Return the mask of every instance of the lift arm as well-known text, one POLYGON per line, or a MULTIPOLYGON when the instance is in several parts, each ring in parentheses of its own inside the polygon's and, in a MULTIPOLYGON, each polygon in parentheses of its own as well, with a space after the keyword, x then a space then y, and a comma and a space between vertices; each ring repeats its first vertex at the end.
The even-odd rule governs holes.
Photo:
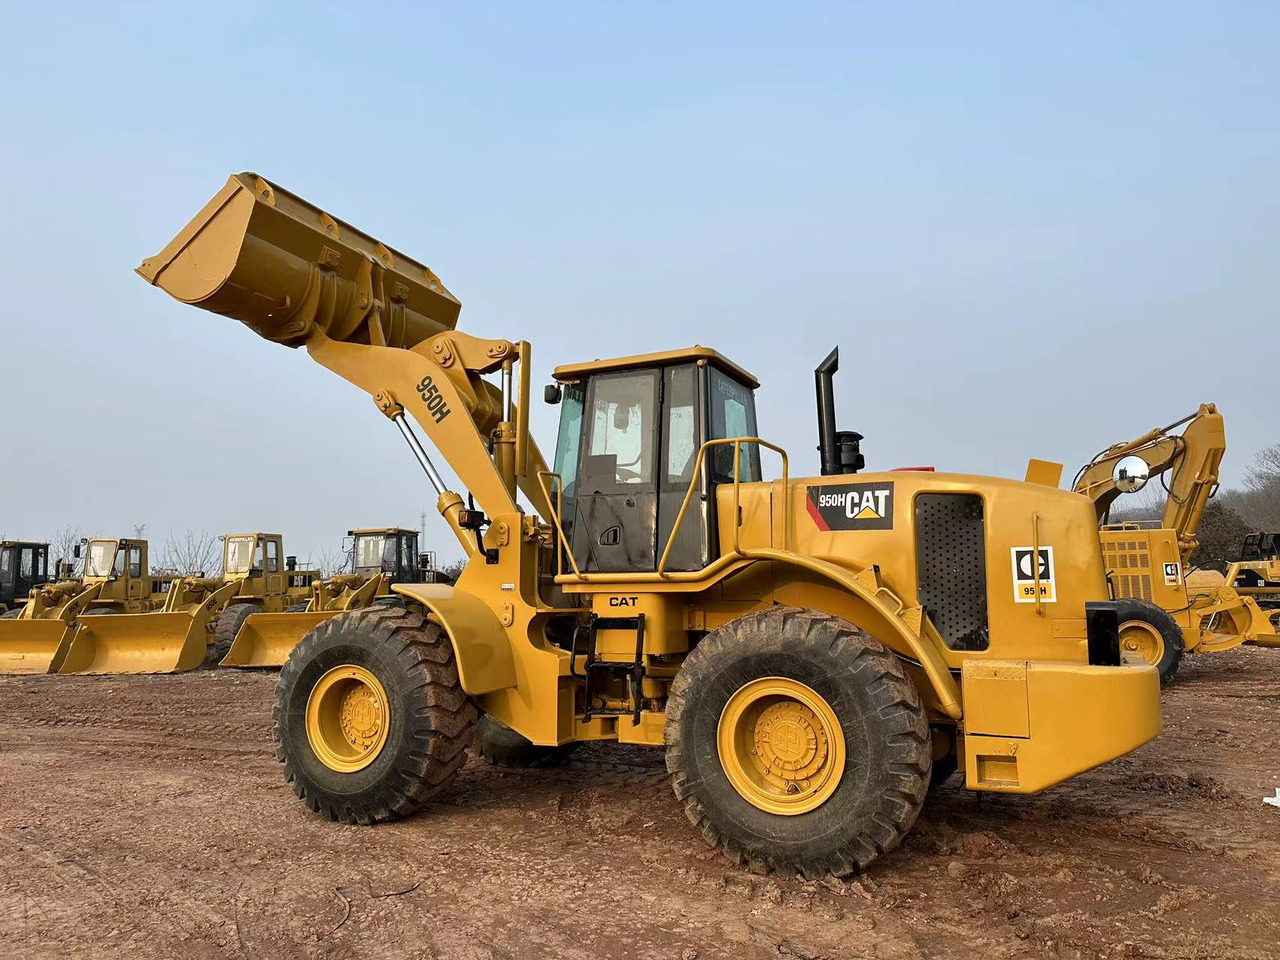
POLYGON ((1165 427, 1154 429, 1131 441, 1115 444, 1096 456, 1077 476, 1073 489, 1095 501, 1099 522, 1103 522, 1111 506, 1120 494, 1112 475, 1115 464, 1125 456, 1138 456, 1146 462, 1152 478, 1170 472, 1170 478, 1165 487, 1168 494, 1162 524, 1176 533, 1182 562, 1187 565, 1197 546, 1196 533, 1208 501, 1217 488, 1219 469, 1226 447, 1223 417, 1212 403, 1202 403, 1196 413, 1165 427), (1181 434, 1171 432, 1186 424, 1181 434))
POLYGON ((312 359, 365 390, 411 442, 439 495, 438 507, 470 556, 477 548, 472 515, 463 513, 463 497, 447 489, 404 417, 413 419, 448 462, 481 511, 490 516, 515 512, 518 488, 543 518, 550 517, 550 506, 536 478, 547 467, 528 430, 530 350, 529 343, 480 339, 455 330, 461 305, 431 270, 253 173, 237 174, 157 256, 144 260, 136 272, 180 301, 238 320, 264 338, 292 347, 305 346, 312 359), (482 377, 500 372, 502 389, 482 377), (519 393, 513 391, 514 370, 519 365, 519 393))

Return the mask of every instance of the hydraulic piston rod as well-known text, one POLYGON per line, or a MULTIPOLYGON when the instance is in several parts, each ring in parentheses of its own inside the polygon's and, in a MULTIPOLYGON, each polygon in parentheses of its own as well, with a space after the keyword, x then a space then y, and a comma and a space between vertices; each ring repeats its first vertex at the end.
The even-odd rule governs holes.
POLYGON ((420 465, 428 477, 438 495, 446 494, 446 487, 443 480, 434 466, 427 452, 406 420, 402 407, 390 417, 398 428, 413 452, 420 465))

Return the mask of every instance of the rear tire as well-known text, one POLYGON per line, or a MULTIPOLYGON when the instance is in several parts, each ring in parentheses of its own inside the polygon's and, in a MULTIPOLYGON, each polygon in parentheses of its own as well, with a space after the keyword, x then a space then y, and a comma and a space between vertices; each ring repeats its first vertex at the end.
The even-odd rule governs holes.
POLYGON ((1136 598, 1123 598, 1118 601, 1121 652, 1141 652, 1146 662, 1158 668, 1161 686, 1167 685, 1177 674, 1184 651, 1184 642, 1181 629, 1170 613, 1153 603, 1136 598))
POLYGON ((808 878, 849 875, 895 847, 913 824, 926 796, 931 770, 931 735, 920 699, 897 657, 866 633, 843 619, 799 608, 776 607, 768 611, 744 616, 709 633, 692 651, 672 685, 666 712, 667 767, 689 820, 734 863, 763 871, 799 872, 808 878), (735 706, 757 691, 796 690, 796 700, 770 692, 744 710, 735 706), (763 769, 764 786, 740 786, 749 779, 763 769))
POLYGON ((295 613, 306 612, 310 604, 310 601, 289 605, 283 612, 288 613, 295 613))
POLYGON ((451 643, 441 627, 414 610, 381 607, 339 614, 317 626, 295 647, 279 678, 272 723, 278 758, 297 796, 312 810, 337 821, 365 825, 410 815, 443 789, 462 766, 478 712, 461 687, 451 643), (339 702, 338 723, 325 723, 327 697, 333 694, 339 702), (347 673, 357 679, 334 682, 347 673), (343 695, 340 682, 349 683, 348 692, 343 695))
POLYGON ((261 612, 259 607, 252 603, 233 603, 225 608, 216 621, 213 635, 215 641, 209 645, 201 669, 215 669, 229 651, 236 636, 244 622, 250 615, 261 612))
POLYGON ((563 765, 581 744, 575 743, 558 746, 542 746, 534 744, 516 731, 487 715, 482 715, 473 728, 473 751, 492 765, 511 768, 545 768, 563 765))
POLYGON ((116 615, 120 612, 112 607, 94 607, 79 614, 80 617, 91 616, 116 615))
POLYGON ((24 606, 19 606, 0 615, 0 620, 10 620, 19 618, 23 612, 24 606))

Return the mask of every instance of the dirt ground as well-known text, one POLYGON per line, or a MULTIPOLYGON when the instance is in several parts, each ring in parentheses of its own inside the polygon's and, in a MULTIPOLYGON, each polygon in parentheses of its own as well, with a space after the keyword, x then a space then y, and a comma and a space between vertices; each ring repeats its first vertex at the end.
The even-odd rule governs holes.
POLYGON ((476 958, 961 957, 1280 957, 1280 810, 1260 802, 1280 784, 1280 650, 1243 649, 1190 661, 1166 697, 1164 736, 1135 753, 1038 797, 978 797, 950 785, 931 798, 908 842, 855 881, 814 883, 742 873, 703 845, 674 802, 658 752, 598 745, 583 749, 569 768, 501 773, 473 759, 439 802, 411 820, 375 828, 337 826, 305 811, 282 779, 268 736, 274 674, 228 671, 157 677, 0 677, 0 948, 6 957, 472 957, 476 958))

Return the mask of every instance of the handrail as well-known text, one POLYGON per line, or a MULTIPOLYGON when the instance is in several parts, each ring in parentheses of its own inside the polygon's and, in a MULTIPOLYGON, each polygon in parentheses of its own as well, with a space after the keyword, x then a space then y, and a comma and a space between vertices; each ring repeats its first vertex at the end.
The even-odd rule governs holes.
POLYGON ((740 490, 741 446, 745 443, 754 443, 778 453, 782 461, 783 529, 783 547, 789 543, 791 510, 789 490, 789 460, 784 449, 758 437, 712 439, 704 442, 698 451, 690 484, 676 518, 656 571, 663 578, 668 577, 665 568, 695 490, 698 485, 706 452, 711 447, 730 444, 734 444, 734 523, 733 554, 739 557, 745 556, 740 545, 740 490))
POLYGON ((557 576, 563 575, 563 557, 567 555, 576 577, 580 580, 586 579, 579 569, 562 526, 562 503, 563 481, 559 473, 552 471, 538 471, 537 476, 539 485, 548 503, 552 502, 551 495, 546 483, 546 478, 553 478, 556 482, 556 496, 551 517, 558 535, 557 550, 557 576))

